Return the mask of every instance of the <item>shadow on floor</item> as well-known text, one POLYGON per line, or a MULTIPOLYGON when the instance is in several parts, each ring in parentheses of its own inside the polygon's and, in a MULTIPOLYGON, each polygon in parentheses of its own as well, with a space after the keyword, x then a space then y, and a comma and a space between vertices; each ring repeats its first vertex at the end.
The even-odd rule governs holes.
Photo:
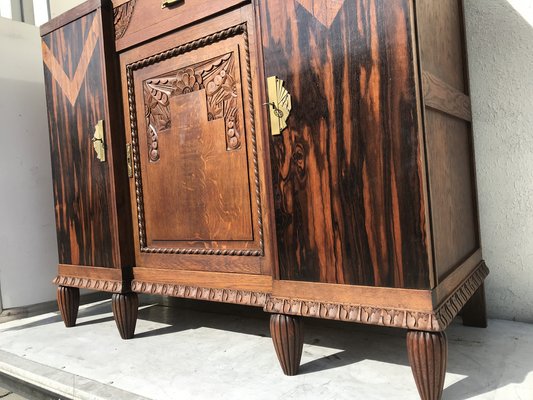
MULTIPOLYGON (((495 322, 492 329, 465 328, 456 323, 450 327, 448 335, 450 344, 448 372, 466 377, 445 388, 444 398, 451 400, 464 399, 489 392, 512 383, 521 383, 533 369, 533 365, 517 362, 520 357, 520 346, 528 345, 533 355, 533 343, 522 340, 507 340, 504 336, 509 334, 495 322), (504 368, 509 357, 507 364, 512 364, 513 368, 504 368)), ((331 353, 327 356, 302 363, 299 374, 310 374, 351 365, 367 359, 392 364, 408 366, 404 330, 306 318, 304 354, 312 355, 312 345, 331 349, 331 353)), ((269 316, 259 308, 181 299, 150 296, 140 296, 139 319, 154 322, 165 326, 147 331, 137 331, 133 341, 200 328, 208 328, 269 338, 269 316)), ((80 308, 78 327, 112 321, 110 299, 80 308)), ((61 322, 60 314, 2 330, 15 331, 61 322)), ((414 379, 405 384, 414 385, 414 379)))
MULTIPOLYGON (((78 315, 78 319, 100 315, 111 311, 111 300, 107 300, 96 303, 87 305, 79 309, 78 315)), ((31 322, 8 328, 2 330, 2 325, 0 325, 0 332, 6 332, 23 330, 45 325, 62 322, 62 319, 59 311, 54 311, 54 315, 52 316, 41 319, 31 322)), ((110 316, 109 318, 93 319, 77 323, 77 326, 89 325, 91 324, 104 322, 106 320, 114 320, 110 316)))
MULTIPOLYGON (((464 378, 447 387, 444 392, 444 398, 451 400, 461 400, 484 394, 513 383, 521 383, 533 369, 533 365, 521 364, 510 360, 511 368, 502 361, 507 357, 520 357, 518 340, 513 343, 505 338, 486 329, 462 327, 459 319, 448 329, 449 349, 448 372, 464 376, 464 378)), ((339 350, 327 356, 303 363, 300 368, 300 374, 311 374, 330 369, 339 368, 366 360, 370 360, 408 366, 404 330, 305 318, 305 344, 339 350)), ((195 301, 183 299, 160 299, 162 303, 154 307, 148 307, 140 311, 139 318, 167 325, 164 327, 136 334, 135 338, 141 340, 148 337, 173 333, 185 330, 203 327, 265 337, 269 336, 269 316, 259 309, 242 306, 195 301)), ((405 384, 416 385, 413 380, 405 384)), ((146 302, 154 304, 154 298, 146 302)))

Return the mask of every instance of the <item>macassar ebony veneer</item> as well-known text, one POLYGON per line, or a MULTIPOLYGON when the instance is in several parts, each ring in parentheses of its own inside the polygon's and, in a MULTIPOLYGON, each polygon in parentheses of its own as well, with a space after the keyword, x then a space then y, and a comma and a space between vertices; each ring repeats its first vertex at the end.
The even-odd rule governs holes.
POLYGON ((138 303, 136 292, 257 306, 272 314, 270 325, 274 346, 285 375, 295 375, 298 370, 304 338, 303 316, 407 329, 408 355, 421 398, 440 399, 444 382, 447 355, 446 328, 461 310, 465 325, 486 326, 484 280, 488 272, 482 257, 479 235, 466 52, 461 0, 419 0, 184 0, 90 0, 41 27, 49 119, 55 205, 59 248, 58 301, 66 326, 75 324, 80 287, 114 292, 112 307, 121 337, 133 337, 138 303))

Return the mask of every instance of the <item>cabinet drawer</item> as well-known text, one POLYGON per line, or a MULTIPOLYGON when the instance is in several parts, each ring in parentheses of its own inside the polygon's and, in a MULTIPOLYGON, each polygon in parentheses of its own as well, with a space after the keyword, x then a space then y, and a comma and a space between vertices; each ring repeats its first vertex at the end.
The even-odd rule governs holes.
POLYGON ((117 52, 165 33, 201 20, 235 6, 249 2, 249 0, 150 0, 143 1, 133 0, 127 1, 121 0, 113 1, 116 46, 117 52), (174 2, 168 6, 162 7, 163 1, 174 2))

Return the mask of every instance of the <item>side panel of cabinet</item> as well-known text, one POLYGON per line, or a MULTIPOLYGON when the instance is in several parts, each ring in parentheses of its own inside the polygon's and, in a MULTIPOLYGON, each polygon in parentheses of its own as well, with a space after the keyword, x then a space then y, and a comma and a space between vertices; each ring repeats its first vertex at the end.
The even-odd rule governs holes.
POLYGON ((474 155, 473 148, 472 119, 468 85, 467 62, 463 25, 462 0, 444 0, 436 2, 429 0, 416 0, 421 69, 423 80, 422 85, 424 97, 425 131, 428 159, 429 184, 432 215, 432 226, 436 275, 439 283, 480 248, 477 205, 474 155))
POLYGON ((411 288, 428 288, 431 284, 431 266, 428 258, 427 205, 425 198, 424 153, 420 122, 413 11, 412 1, 406 0, 329 0, 320 2, 304 0, 266 0, 259 1, 266 76, 279 76, 292 96, 292 109, 286 131, 272 139, 272 163, 280 279, 315 282, 411 288))
POLYGON ((113 62, 107 43, 112 37, 112 10, 95 7, 84 15, 51 30, 43 35, 42 44, 49 124, 55 208, 60 264, 106 267, 118 267, 131 261, 128 251, 131 247, 131 224, 121 215, 119 232, 119 212, 126 209, 128 201, 126 188, 115 187, 115 179, 122 175, 125 183, 127 175, 114 167, 114 160, 121 148, 118 140, 122 140, 122 125, 116 116, 120 115, 120 103, 107 97, 113 87, 111 77, 107 75, 113 71, 113 62), (99 121, 103 121, 106 162, 98 160, 93 141, 95 128, 99 121), (112 121, 111 114, 116 115, 112 121))

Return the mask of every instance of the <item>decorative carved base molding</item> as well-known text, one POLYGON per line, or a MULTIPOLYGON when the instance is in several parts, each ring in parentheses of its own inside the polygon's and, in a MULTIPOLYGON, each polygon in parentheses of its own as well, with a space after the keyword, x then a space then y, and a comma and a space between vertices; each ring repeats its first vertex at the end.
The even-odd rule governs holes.
POLYGON ((203 288, 194 286, 156 283, 134 280, 132 283, 132 291, 140 293, 153 294, 194 299, 246 305, 263 307, 266 303, 267 293, 240 290, 209 288, 203 288))
POLYGON ((60 275, 53 279, 53 283, 57 285, 95 290, 116 293, 122 292, 124 288, 125 289, 122 281, 90 278, 63 276, 60 275))
POLYGON ((75 326, 78 313, 79 306, 80 300, 80 295, 79 288, 72 287, 58 286, 57 291, 57 299, 58 307, 60 311, 62 318, 66 327, 71 327, 75 326))
POLYGON ((436 331, 443 331, 453 320, 469 300, 483 284, 484 280, 489 275, 489 270, 483 260, 468 278, 443 302, 435 312, 438 323, 437 329, 432 329, 436 331))
POLYGON ((345 321, 376 325, 426 331, 444 331, 468 300, 482 284, 489 271, 484 262, 481 262, 471 275, 434 311, 418 311, 401 309, 370 307, 363 305, 343 304, 275 297, 269 297, 265 306, 265 311, 269 312, 345 321))
MULTIPOLYGON (((209 288, 195 286, 134 280, 131 287, 134 292, 237 304, 264 307, 265 311, 271 313, 320 318, 416 330, 437 332, 445 330, 461 309, 481 286, 489 271, 482 261, 469 277, 435 310, 422 311, 401 309, 385 308, 351 304, 330 303, 311 300, 275 297, 265 292, 261 292, 220 288, 209 288)), ((118 293, 123 290, 123 283, 119 281, 103 280, 63 276, 59 276, 54 279, 54 283, 63 286, 77 287, 118 293)))
POLYGON ((432 332, 410 331, 407 334, 407 342, 408 356, 419 394, 422 400, 440 400, 442 396, 446 371, 447 357, 447 339, 444 332, 432 332))
POLYGON ((128 339, 133 338, 138 314, 138 297, 136 293, 115 293, 112 297, 112 308, 116 324, 122 339, 128 339))
POLYGON ((270 320, 270 329, 271 335, 277 356, 285 375, 292 376, 297 374, 299 367, 302 353, 304 336, 303 321, 300 317, 296 317, 282 314, 272 314, 270 320))

